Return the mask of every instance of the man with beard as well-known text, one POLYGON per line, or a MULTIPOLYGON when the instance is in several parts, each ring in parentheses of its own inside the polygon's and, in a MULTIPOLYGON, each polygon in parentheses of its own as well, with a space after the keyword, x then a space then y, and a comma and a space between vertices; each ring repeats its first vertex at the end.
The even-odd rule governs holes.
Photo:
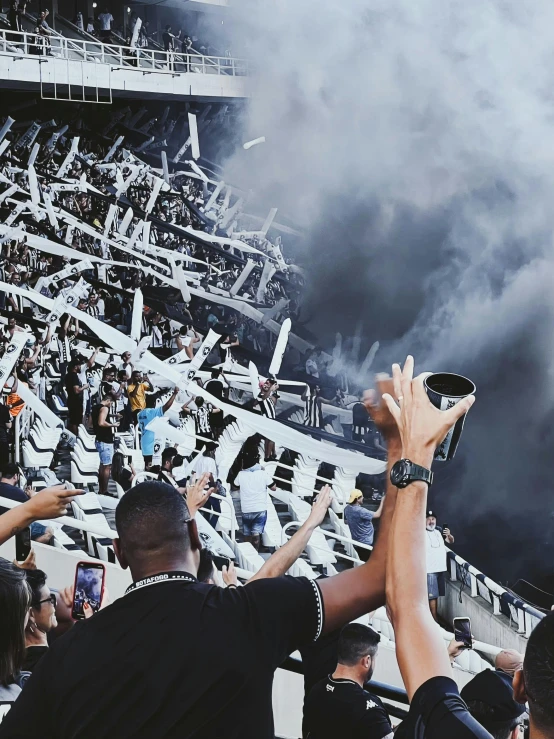
POLYGON ((447 557, 445 543, 454 544, 454 539, 449 529, 445 528, 444 530, 437 526, 436 516, 432 510, 428 510, 426 521, 426 547, 427 569, 427 582, 429 603, 431 612, 436 622, 438 619, 437 613, 438 601, 438 596, 445 596, 445 585, 444 574, 447 569, 447 557))
POLYGON ((374 671, 380 636, 376 631, 360 623, 351 623, 342 628, 338 643, 338 663, 334 672, 314 686, 307 697, 304 712, 304 730, 306 739, 334 739, 338 736, 349 739, 392 739, 393 733, 389 717, 379 698, 364 689, 364 684, 370 680, 374 671))

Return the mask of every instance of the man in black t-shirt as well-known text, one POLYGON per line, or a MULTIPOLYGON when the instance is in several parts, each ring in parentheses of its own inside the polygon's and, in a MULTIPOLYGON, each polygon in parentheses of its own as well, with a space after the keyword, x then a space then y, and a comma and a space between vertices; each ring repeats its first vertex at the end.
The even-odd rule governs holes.
MULTIPOLYGON (((116 526, 119 536, 113 544, 121 566, 130 568, 134 582, 126 595, 58 639, 33 674, 2 727, 1 737, 55 737, 61 739, 77 736, 172 739, 273 739, 272 688, 274 671, 291 651, 383 605, 388 535, 396 501, 396 489, 389 486, 378 539, 369 562, 319 582, 304 578, 284 577, 258 580, 243 588, 219 588, 196 580, 201 543, 193 516, 205 505, 207 474, 187 490, 187 501, 172 487, 159 482, 140 483, 125 494, 116 508, 116 526)), ((397 428, 388 410, 377 406, 372 410, 389 446, 389 466, 399 459, 400 447, 397 428)))
POLYGON ((338 643, 338 663, 334 672, 314 686, 306 700, 304 711, 304 734, 307 739, 371 739, 392 739, 393 735, 390 720, 379 698, 364 689, 364 683, 371 679, 374 669, 380 635, 372 629, 359 623, 350 623, 342 629, 338 643))
POLYGON ((12 425, 12 419, 7 405, 0 401, 0 471, 3 471, 3 466, 9 462, 9 439, 8 432, 12 425))
POLYGON ((64 381, 68 402, 68 428, 76 437, 78 434, 78 427, 83 421, 83 414, 84 410, 83 393, 89 388, 89 384, 84 386, 79 376, 82 363, 79 359, 73 359, 68 366, 68 371, 64 381))
POLYGON ((473 717, 497 739, 520 739, 520 732, 523 727, 523 720, 527 714, 526 706, 515 701, 513 695, 512 677, 503 672, 486 669, 477 675, 461 689, 461 696, 466 703, 473 717))

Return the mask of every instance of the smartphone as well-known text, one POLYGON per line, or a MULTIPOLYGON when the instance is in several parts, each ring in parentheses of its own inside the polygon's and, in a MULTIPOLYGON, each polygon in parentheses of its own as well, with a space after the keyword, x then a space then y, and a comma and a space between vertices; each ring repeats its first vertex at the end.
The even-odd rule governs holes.
POLYGON ((470 617, 457 617, 453 619, 454 637, 457 642, 463 643, 465 648, 471 649, 473 645, 470 617))
POLYGON ((84 606, 86 602, 90 605, 94 612, 98 611, 100 607, 104 590, 105 574, 105 569, 104 564, 88 562, 79 562, 77 565, 74 586, 74 594, 72 610, 72 617, 75 619, 84 619, 84 606))
POLYGON ((17 562, 25 562, 31 551, 31 531, 30 527, 26 527, 16 534, 15 539, 16 556, 15 557, 17 562))
POLYGON ((445 539, 445 537, 444 530, 449 528, 449 525, 447 523, 443 523, 442 526, 442 534, 445 539))

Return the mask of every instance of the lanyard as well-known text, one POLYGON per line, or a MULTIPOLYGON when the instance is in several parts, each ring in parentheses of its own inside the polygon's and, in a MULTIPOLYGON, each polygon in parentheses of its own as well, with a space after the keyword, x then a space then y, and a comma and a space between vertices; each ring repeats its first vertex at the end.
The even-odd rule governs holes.
POLYGON ((135 590, 148 586, 164 582, 177 581, 187 581, 195 583, 198 582, 197 578, 190 574, 182 571, 171 571, 167 572, 162 572, 135 582, 130 585, 125 591, 125 595, 135 590))

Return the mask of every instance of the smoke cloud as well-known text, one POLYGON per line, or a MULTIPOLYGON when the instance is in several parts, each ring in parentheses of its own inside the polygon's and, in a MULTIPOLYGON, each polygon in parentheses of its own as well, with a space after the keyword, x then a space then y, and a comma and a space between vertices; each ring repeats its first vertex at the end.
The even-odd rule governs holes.
POLYGON ((231 35, 255 62, 256 74, 244 119, 244 142, 265 135, 266 143, 245 151, 239 148, 226 164, 226 179, 254 192, 247 209, 262 214, 274 206, 297 222, 306 234, 297 257, 309 270, 307 310, 312 316, 310 328, 331 346, 336 331, 353 335, 356 322, 363 321, 362 357, 376 339, 382 344, 373 369, 385 369, 411 351, 419 369, 464 373, 476 382, 478 401, 468 418, 456 460, 440 469, 432 503, 457 536, 456 549, 488 574, 504 581, 522 576, 537 581, 549 570, 554 541, 552 464, 554 433, 554 248, 554 110, 552 89, 554 5, 546 0, 523 4, 513 0, 441 0, 348 0, 279 0, 271 2, 240 0, 231 35))

